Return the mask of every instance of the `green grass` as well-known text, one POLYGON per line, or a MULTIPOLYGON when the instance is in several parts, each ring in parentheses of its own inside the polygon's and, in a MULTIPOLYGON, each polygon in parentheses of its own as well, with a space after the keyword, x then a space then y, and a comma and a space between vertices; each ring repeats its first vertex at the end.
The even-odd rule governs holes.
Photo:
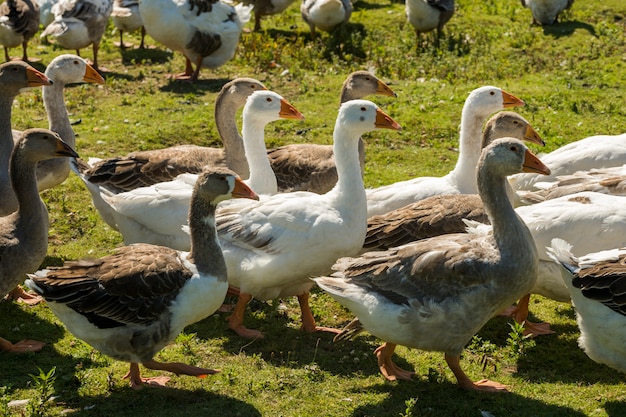
MULTIPOLYGON (((222 85, 235 76, 255 76, 306 114, 305 122, 279 121, 267 128, 268 146, 290 143, 330 143, 341 83, 351 70, 372 69, 398 93, 398 98, 371 98, 404 127, 403 132, 377 131, 367 135, 366 185, 375 186, 422 175, 443 175, 456 162, 461 109, 469 91, 484 84, 497 85, 527 101, 519 110, 547 141, 545 152, 593 134, 616 134, 626 132, 626 3, 622 0, 577 0, 558 25, 544 28, 530 25, 530 12, 514 0, 466 0, 457 2, 457 13, 447 26, 439 49, 430 42, 417 49, 413 30, 405 21, 403 4, 384 0, 359 1, 349 26, 334 38, 325 34, 312 42, 295 4, 283 15, 265 18, 263 33, 244 33, 236 58, 216 71, 202 70, 200 83, 189 85, 167 81, 166 74, 181 71, 185 62, 179 54, 167 52, 149 38, 146 43, 157 48, 120 52, 113 44, 118 38, 111 27, 101 47, 99 62, 108 69, 105 86, 80 85, 67 89, 67 102, 78 138, 77 151, 84 157, 102 157, 181 143, 220 145, 212 118, 215 98, 222 85)), ((205 379, 173 375, 169 388, 132 391, 121 377, 128 371, 128 365, 103 356, 69 334, 45 305, 30 307, 7 302, 0 303, 0 335, 13 341, 32 337, 49 343, 42 352, 17 356, 0 352, 0 415, 161 416, 187 415, 236 416, 481 416, 481 410, 497 416, 626 416, 625 378, 618 372, 590 361, 577 346, 578 333, 572 307, 534 296, 530 304, 535 320, 549 321, 558 334, 531 341, 521 339, 504 318, 492 319, 464 351, 462 365, 472 379, 489 378, 510 385, 511 395, 488 395, 460 391, 441 354, 398 347, 396 358, 398 365, 418 372, 414 381, 389 383, 379 374, 373 351, 380 341, 366 334, 349 343, 334 347, 329 334, 311 335, 300 333, 297 301, 251 302, 246 323, 265 332, 266 340, 251 342, 240 339, 227 329, 224 315, 217 314, 187 328, 184 335, 158 355, 158 360, 176 360, 223 370, 205 379), (8 409, 9 401, 31 398, 31 406, 8 409)), ((62 186, 44 193, 51 217, 49 254, 43 266, 87 256, 102 256, 121 243, 121 238, 100 220, 83 185, 72 175, 62 186)), ((13 112, 14 128, 47 127, 39 89, 20 94, 13 112)), ((311 305, 320 325, 341 327, 352 315, 321 292, 313 291, 311 305)), ((34 66, 43 70, 53 57, 68 51, 33 41, 28 55, 43 60, 34 66)), ((138 35, 129 36, 138 45, 138 35)))

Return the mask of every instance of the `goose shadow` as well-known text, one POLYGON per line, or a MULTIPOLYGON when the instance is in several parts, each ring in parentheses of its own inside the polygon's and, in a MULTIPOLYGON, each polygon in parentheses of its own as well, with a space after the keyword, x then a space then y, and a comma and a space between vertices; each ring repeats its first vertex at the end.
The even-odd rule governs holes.
POLYGON ((555 38, 559 38, 572 35, 576 30, 581 29, 585 30, 592 36, 597 37, 594 27, 590 24, 578 21, 565 21, 565 22, 542 26, 543 31, 544 35, 551 36, 555 38))

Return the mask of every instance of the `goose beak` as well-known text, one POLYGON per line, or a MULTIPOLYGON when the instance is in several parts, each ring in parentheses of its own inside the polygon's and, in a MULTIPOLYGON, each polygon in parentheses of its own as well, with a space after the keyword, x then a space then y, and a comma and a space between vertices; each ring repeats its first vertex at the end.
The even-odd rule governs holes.
POLYGON ((79 158, 79 155, 68 145, 59 137, 57 137, 55 152, 56 156, 66 157, 70 157, 79 158))
POLYGON ((104 78, 90 65, 88 63, 86 66, 85 73, 83 79, 84 82, 91 83, 104 84, 105 82, 104 78))
POLYGON ((524 101, 509 93, 503 90, 502 91, 502 96, 503 104, 505 108, 516 107, 520 107, 525 105, 524 101))
POLYGON ((523 140, 528 142, 537 144, 541 146, 545 146, 545 142, 543 140, 531 125, 527 125, 526 131, 525 131, 524 135, 523 140))
POLYGON ((527 149, 525 153, 522 172, 535 173, 546 175, 550 175, 551 171, 540 159, 529 150, 527 149))
POLYGON ((247 185, 238 177, 235 180, 235 186, 232 192, 232 198, 246 198, 255 200, 259 200, 259 196, 247 185))
POLYGON ((28 87, 47 86, 54 84, 45 74, 39 71, 32 67, 27 67, 26 70, 27 81, 28 87))
POLYGON ((375 124, 376 128, 383 128, 395 130, 402 130, 402 127, 394 120, 380 109, 376 109, 376 117, 375 124))
POLYGON ((383 82, 379 80, 377 86, 376 94, 381 95, 395 97, 397 97, 397 95, 388 85, 383 82))
POLYGON ((289 119, 304 120, 304 115, 301 113, 287 101, 281 98, 281 107, 278 115, 282 118, 289 119))

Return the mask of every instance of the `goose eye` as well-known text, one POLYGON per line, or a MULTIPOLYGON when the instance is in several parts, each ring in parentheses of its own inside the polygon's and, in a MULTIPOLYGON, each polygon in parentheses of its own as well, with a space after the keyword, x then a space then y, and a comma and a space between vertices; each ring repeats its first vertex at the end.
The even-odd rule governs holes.
POLYGON ((510 147, 511 151, 516 152, 517 152, 518 149, 517 146, 513 145, 510 147))
POLYGON ((492 91, 491 90, 490 95, 494 96, 492 95, 495 95, 495 93, 496 92, 492 91))
POLYGON ((266 98, 267 103, 268 102, 272 102, 273 101, 272 98, 268 97, 269 98, 266 98))
POLYGON ((361 111, 365 112, 367 110, 366 107, 361 107, 361 111))

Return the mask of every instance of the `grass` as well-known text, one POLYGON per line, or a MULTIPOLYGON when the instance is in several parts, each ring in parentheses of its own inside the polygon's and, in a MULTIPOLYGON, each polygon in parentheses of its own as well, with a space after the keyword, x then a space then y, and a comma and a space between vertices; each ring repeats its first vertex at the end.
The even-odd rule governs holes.
MULTIPOLYGON (((281 121, 267 128, 268 146, 299 142, 330 143, 340 86, 348 72, 358 69, 372 69, 398 93, 398 98, 371 98, 404 127, 403 132, 379 131, 367 135, 366 185, 375 186, 422 175, 441 175, 449 171, 457 159, 458 129, 462 105, 469 91, 481 85, 497 85, 527 101, 519 110, 547 140, 546 151, 593 134, 618 134, 626 131, 626 2, 577 0, 558 25, 544 28, 530 25, 530 12, 514 0, 461 0, 438 49, 428 40, 418 49, 413 30, 406 24, 403 4, 384 0, 361 0, 356 6, 350 25, 334 37, 325 34, 312 42, 295 4, 282 14, 264 19, 262 33, 244 33, 236 58, 216 71, 202 70, 200 83, 189 85, 167 81, 166 74, 181 71, 185 62, 179 54, 166 51, 147 38, 153 49, 120 51, 113 44, 118 34, 108 31, 100 50, 100 64, 108 68, 105 86, 80 85, 67 89, 67 102, 78 138, 77 150, 83 157, 115 155, 181 143, 220 145, 212 118, 215 96, 224 83, 236 76, 253 76, 283 96, 307 116, 305 122, 281 121)), ((227 329, 224 316, 217 314, 191 326, 157 357, 161 360, 176 360, 223 370, 207 379, 173 376, 169 388, 132 391, 122 379, 128 365, 103 356, 69 334, 45 305, 30 307, 7 302, 0 303, 0 335, 11 339, 36 338, 49 343, 41 353, 21 355, 0 354, 0 415, 161 416, 186 415, 239 416, 477 416, 611 416, 626 415, 625 376, 589 360, 577 345, 578 332, 571 306, 533 296, 531 307, 535 320, 549 321, 557 334, 528 341, 505 319, 495 318, 469 343, 461 363, 472 379, 489 378, 510 385, 511 395, 490 395, 462 392, 439 354, 398 347, 396 363, 417 373, 415 381, 388 383, 379 374, 372 351, 381 342, 366 334, 349 343, 334 346, 329 335, 308 335, 300 332, 297 302, 290 299, 251 303, 247 325, 263 330, 267 339, 251 342, 240 339, 227 329), (30 406, 12 407, 12 402, 30 398, 30 406)), ((121 238, 100 220, 83 185, 72 175, 62 186, 43 193, 51 218, 49 254, 43 266, 87 256, 102 256, 121 243, 121 238)), ((20 94, 13 112, 14 128, 47 127, 39 89, 20 94)), ((311 305, 320 325, 340 327, 352 316, 323 293, 313 291, 311 305)), ((33 41, 28 56, 40 58, 39 69, 65 50, 33 41)), ((138 44, 137 34, 128 37, 138 44)))

